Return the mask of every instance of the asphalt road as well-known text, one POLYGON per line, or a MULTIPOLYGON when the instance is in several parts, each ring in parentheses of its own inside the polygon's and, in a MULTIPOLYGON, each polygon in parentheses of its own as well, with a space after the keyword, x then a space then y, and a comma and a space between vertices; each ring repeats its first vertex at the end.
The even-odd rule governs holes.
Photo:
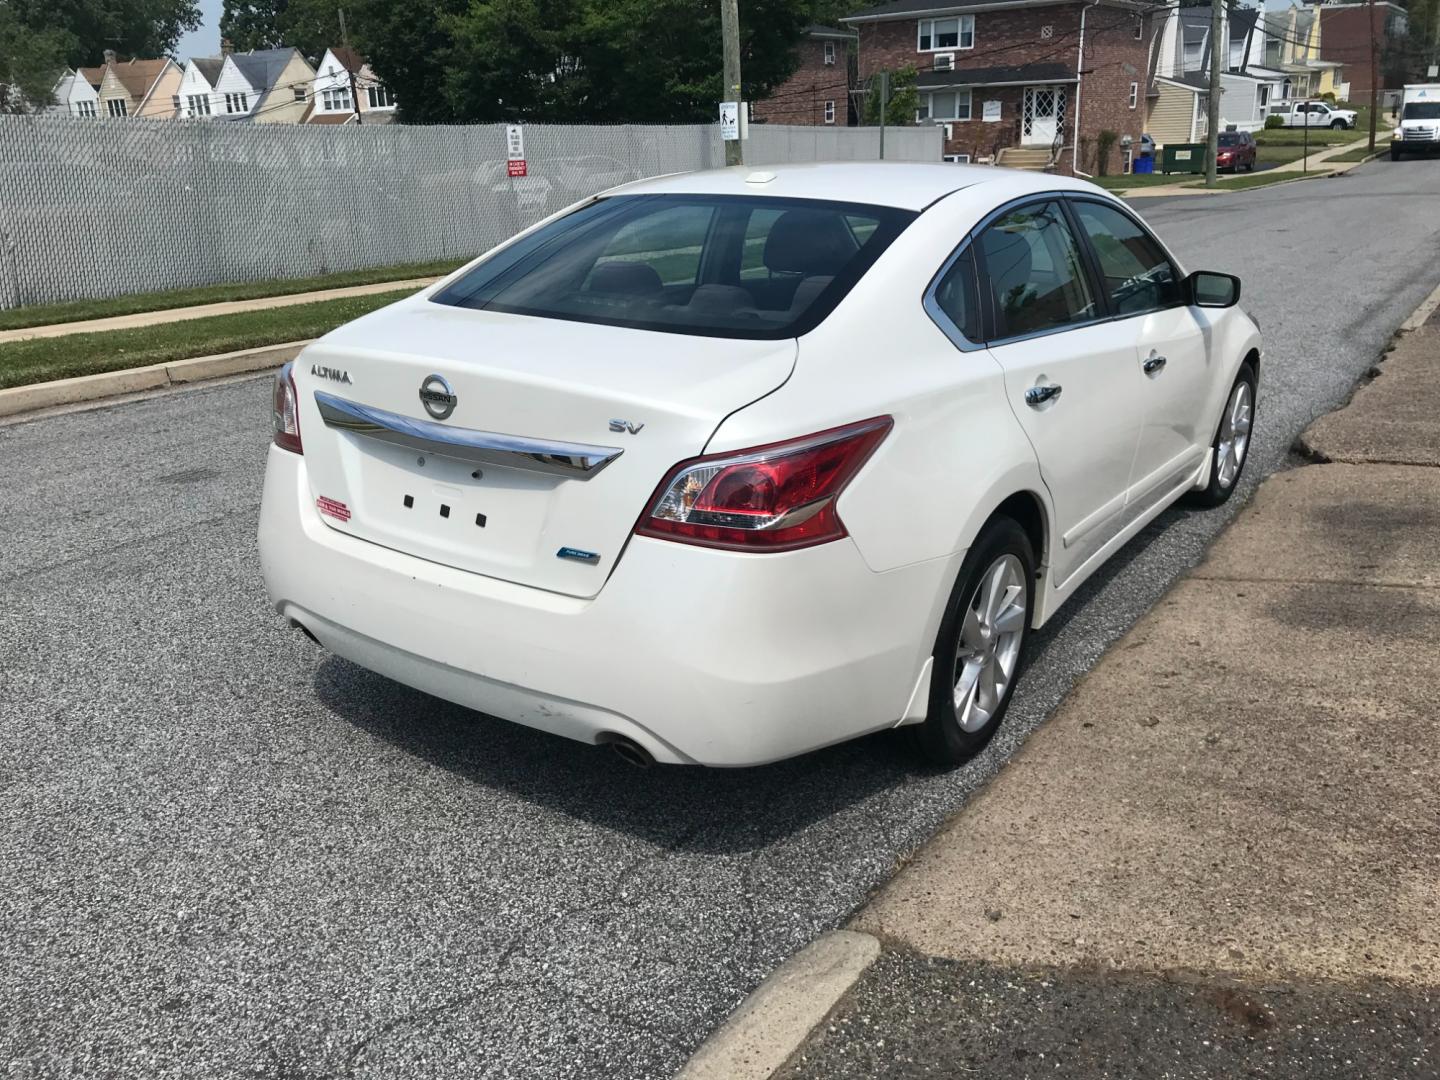
MULTIPOLYGON (((1171 511, 1139 538, 1041 635, 1005 729, 978 761, 948 775, 918 768, 899 739, 881 736, 756 771, 634 770, 610 755, 455 708, 331 658, 282 623, 265 600, 253 545, 268 418, 268 383, 252 380, 0 427, 0 1005, 0 1055, 11 1077, 665 1077, 776 963, 841 920, 998 767, 1095 659, 1197 556, 1227 515, 1171 511)), ((1245 487, 1285 462, 1290 442, 1312 417, 1339 402, 1403 320, 1440 280, 1440 161, 1373 163, 1345 177, 1240 194, 1136 203, 1188 265, 1237 272, 1268 337, 1257 435, 1245 487)))

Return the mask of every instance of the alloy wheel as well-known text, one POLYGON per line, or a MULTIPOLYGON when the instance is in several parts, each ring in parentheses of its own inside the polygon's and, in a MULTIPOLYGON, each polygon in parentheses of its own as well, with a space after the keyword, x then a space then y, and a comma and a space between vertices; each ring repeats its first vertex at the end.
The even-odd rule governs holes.
POLYGON ((1236 384, 1227 403, 1215 449, 1215 467, 1219 484, 1224 489, 1230 488, 1236 481, 1248 450, 1252 420, 1252 391, 1249 382, 1240 379, 1236 384))
POLYGON ((963 732, 975 732, 985 727, 998 710, 1015 675, 1027 617, 1028 589, 1023 563, 1011 553, 997 558, 984 573, 966 607, 957 645, 953 676, 955 716, 963 732))

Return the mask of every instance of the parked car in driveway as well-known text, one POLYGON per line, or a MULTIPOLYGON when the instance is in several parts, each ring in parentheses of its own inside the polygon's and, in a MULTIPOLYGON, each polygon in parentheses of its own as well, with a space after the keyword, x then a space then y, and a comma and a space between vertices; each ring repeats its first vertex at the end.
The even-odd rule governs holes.
POLYGON ((628 183, 536 225, 429 289, 327 334, 278 375, 259 538, 265 581, 277 609, 336 655, 424 691, 524 725, 615 748, 632 760, 734 766, 767 762, 882 729, 911 724, 932 759, 954 764, 979 751, 1001 722, 1018 680, 1026 641, 1119 548, 1178 498, 1214 507, 1232 495, 1248 455, 1260 362, 1259 329, 1237 306, 1240 282, 1227 274, 1186 271, 1128 206, 1080 180, 984 167, 869 163, 726 170, 628 183))
POLYGON ((1238 172, 1242 170, 1253 171, 1256 165, 1257 149, 1253 136, 1248 132, 1222 132, 1217 135, 1216 165, 1219 170, 1229 169, 1238 172))

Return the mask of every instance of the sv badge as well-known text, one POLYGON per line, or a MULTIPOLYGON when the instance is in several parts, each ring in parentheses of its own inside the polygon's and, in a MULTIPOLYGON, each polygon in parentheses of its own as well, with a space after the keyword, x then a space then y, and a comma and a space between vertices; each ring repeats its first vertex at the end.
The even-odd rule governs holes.
POLYGON ((622 433, 627 432, 633 435, 637 434, 645 427, 644 423, 636 424, 624 419, 611 419, 609 422, 609 429, 611 432, 622 433))

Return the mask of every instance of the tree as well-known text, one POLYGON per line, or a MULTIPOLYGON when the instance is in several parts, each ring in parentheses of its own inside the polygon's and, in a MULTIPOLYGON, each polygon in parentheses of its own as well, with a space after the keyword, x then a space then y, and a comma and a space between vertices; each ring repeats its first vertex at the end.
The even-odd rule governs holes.
POLYGON ((72 43, 64 33, 53 29, 35 29, 21 22, 15 11, 0 4, 0 113, 19 112, 53 103, 52 91, 72 43))
MULTIPOLYGON (((916 83, 918 71, 914 65, 908 65, 889 73, 889 96, 885 111, 885 122, 887 126, 900 126, 913 124, 919 108, 919 95, 916 83)), ((875 126, 880 124, 880 81, 878 73, 870 78, 864 101, 862 122, 868 126, 875 126)))
MULTIPOLYGON (((713 121, 721 92, 719 5, 712 0, 426 0, 403 9, 370 0, 351 22, 351 33, 379 76, 394 90, 407 121, 660 122, 713 121)), ((762 97, 794 71, 794 48, 813 15, 812 0, 746 0, 742 10, 742 68, 747 99, 762 97)))
POLYGON ((58 35, 66 42, 62 63, 71 67, 99 64, 104 49, 113 49, 122 56, 155 57, 170 55, 181 35, 200 26, 201 16, 196 0, 3 0, 0 6, 13 12, 18 23, 37 36, 58 35))

